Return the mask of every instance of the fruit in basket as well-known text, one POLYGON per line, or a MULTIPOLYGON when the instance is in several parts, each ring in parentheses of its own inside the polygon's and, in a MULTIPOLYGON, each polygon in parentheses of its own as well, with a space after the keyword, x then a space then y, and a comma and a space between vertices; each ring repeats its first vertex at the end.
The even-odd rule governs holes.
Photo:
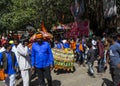
POLYGON ((62 66, 62 62, 60 62, 60 66, 62 66))
POLYGON ((68 49, 64 49, 64 53, 68 53, 68 49))
POLYGON ((73 59, 74 61, 74 55, 72 50, 68 49, 64 50, 66 49, 62 50, 54 49, 52 51, 54 56, 54 60, 56 61, 54 61, 56 69, 63 69, 68 70, 66 69, 71 69, 71 68, 74 64, 73 59))

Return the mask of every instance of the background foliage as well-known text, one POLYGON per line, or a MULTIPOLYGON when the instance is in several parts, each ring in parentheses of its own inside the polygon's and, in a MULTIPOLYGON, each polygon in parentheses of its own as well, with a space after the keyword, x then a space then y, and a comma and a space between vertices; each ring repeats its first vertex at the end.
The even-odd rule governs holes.
MULTIPOLYGON (((7 29, 10 30, 16 30, 25 28, 28 25, 30 25, 36 28, 38 28, 43 20, 45 23, 45 25, 48 29, 51 28, 52 24, 56 23, 57 22, 66 23, 73 22, 74 20, 70 10, 71 4, 75 1, 73 0, 0 0, 0 29, 3 30, 7 29)), ((88 2, 88 0, 85 0, 86 12, 84 16, 90 20, 94 27, 95 25, 102 26, 103 26, 101 22, 102 21, 101 18, 102 15, 99 16, 98 14, 100 11, 98 7, 97 9, 97 1, 99 4, 99 0, 89 0, 90 2, 94 4, 87 4, 88 2), (93 22, 98 23, 94 25, 93 22)), ((119 13, 120 13, 120 0, 117 0, 117 4, 119 13)), ((92 28, 94 28, 93 26, 92 28)))
POLYGON ((0 29, 7 29, 14 30, 18 29, 25 28, 26 25, 31 25, 35 27, 36 28, 38 28, 42 21, 44 21, 47 27, 50 28, 52 24, 59 21, 63 21, 63 14, 64 16, 64 22, 67 22, 65 23, 72 21, 72 16, 70 11, 70 7, 71 3, 72 0, 0 0, 0 29))

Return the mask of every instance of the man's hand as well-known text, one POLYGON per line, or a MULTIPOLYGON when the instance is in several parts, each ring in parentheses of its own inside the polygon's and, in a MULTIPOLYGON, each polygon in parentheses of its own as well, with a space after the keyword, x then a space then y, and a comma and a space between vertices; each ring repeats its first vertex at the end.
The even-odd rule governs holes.
POLYGON ((104 67, 107 67, 108 65, 109 64, 105 63, 104 67))
POLYGON ((32 75, 34 73, 35 69, 35 67, 31 67, 31 69, 32 75))
POLYGON ((18 71, 18 66, 15 66, 14 68, 17 73, 18 71))
POLYGON ((99 55, 97 59, 100 60, 101 58, 99 55))
POLYGON ((120 64, 118 64, 117 67, 118 68, 120 69, 120 64))
POLYGON ((51 72, 53 69, 53 65, 51 65, 50 68, 51 72))
POLYGON ((8 74, 5 74, 5 78, 8 77, 8 74))

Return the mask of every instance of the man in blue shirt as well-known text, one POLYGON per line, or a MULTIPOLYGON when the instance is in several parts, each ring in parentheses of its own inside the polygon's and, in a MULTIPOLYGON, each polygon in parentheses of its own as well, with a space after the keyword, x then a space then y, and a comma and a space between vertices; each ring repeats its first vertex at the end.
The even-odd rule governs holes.
POLYGON ((10 44, 5 44, 4 46, 6 50, 3 52, 2 51, 2 56, 1 60, 3 64, 3 68, 6 75, 7 73, 7 79, 6 77, 5 82, 6 86, 15 86, 15 72, 16 74, 15 69, 17 65, 16 57, 14 53, 11 51, 12 45, 10 44))
POLYGON ((109 41, 111 45, 109 49, 109 59, 107 59, 107 63, 110 59, 110 71, 111 75, 114 85, 115 86, 119 86, 120 82, 120 44, 116 42, 117 37, 115 36, 110 36, 108 41, 109 41))
POLYGON ((39 34, 36 34, 36 41, 34 44, 33 42, 32 49, 31 59, 32 63, 32 69, 36 68, 34 69, 36 69, 36 74, 37 72, 40 83, 40 86, 46 86, 44 78, 47 78, 48 84, 48 86, 52 86, 52 83, 51 70, 53 66, 54 61, 53 56, 51 49, 51 48, 48 42, 44 42, 43 40, 43 36, 40 32, 39 34))

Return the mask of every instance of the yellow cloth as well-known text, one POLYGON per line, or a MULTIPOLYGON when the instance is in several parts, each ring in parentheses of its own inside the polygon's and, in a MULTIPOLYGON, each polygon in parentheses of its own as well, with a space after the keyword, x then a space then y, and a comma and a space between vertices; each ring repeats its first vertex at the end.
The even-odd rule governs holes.
POLYGON ((67 48, 63 50, 65 51, 63 52, 68 53, 68 49, 67 48))

